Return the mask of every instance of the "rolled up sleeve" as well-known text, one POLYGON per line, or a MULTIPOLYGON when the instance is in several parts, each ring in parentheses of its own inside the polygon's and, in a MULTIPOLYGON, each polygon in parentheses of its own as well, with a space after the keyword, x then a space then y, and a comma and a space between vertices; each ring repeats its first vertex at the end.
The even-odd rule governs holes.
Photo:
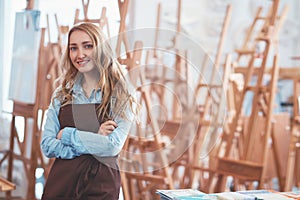
POLYGON ((128 119, 122 119, 120 118, 115 120, 118 126, 112 133, 106 136, 96 133, 79 130, 75 128, 70 128, 68 127, 64 129, 62 136, 62 142, 63 144, 72 146, 75 149, 81 154, 91 154, 102 157, 111 156, 115 156, 120 153, 127 138, 132 123, 133 115, 131 112, 127 112, 128 119))
POLYGON ((60 126, 58 118, 58 115, 60 104, 58 100, 54 100, 54 103, 51 103, 47 111, 46 120, 44 127, 43 134, 42 132, 41 148, 46 157, 50 157, 49 158, 53 157, 66 159, 70 159, 80 155, 80 153, 70 145, 65 144, 60 140, 56 138, 58 133, 60 130, 60 126))

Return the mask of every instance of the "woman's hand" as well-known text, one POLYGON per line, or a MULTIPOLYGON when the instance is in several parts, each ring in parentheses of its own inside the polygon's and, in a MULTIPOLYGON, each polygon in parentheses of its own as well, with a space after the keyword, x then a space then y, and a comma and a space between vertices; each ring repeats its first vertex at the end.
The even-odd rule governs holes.
POLYGON ((117 124, 112 120, 108 120, 106 121, 100 125, 100 129, 99 127, 98 133, 106 136, 108 135, 113 131, 114 131, 115 128, 117 128, 117 124))
POLYGON ((56 138, 60 140, 62 136, 63 130, 62 128, 57 135, 56 138))

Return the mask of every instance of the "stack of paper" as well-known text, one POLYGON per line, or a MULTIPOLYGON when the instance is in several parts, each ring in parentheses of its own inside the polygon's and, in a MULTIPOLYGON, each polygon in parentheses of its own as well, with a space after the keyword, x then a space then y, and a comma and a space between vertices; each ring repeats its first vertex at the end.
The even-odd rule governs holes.
POLYGON ((193 200, 197 199, 198 200, 205 200, 210 199, 207 194, 204 193, 197 190, 191 189, 176 189, 174 190, 157 190, 157 193, 160 195, 161 199, 162 200, 193 200))
POLYGON ((215 196, 217 200, 257 200, 256 197, 249 195, 243 194, 236 192, 224 192, 220 193, 210 194, 210 196, 215 196))
POLYGON ((189 189, 178 189, 176 190, 158 190, 157 192, 160 196, 162 200, 290 200, 299 199, 300 194, 295 192, 285 193, 278 192, 270 190, 252 190, 232 192, 224 192, 220 193, 206 194, 197 190, 189 189))
POLYGON ((208 195, 212 197, 212 196, 216 197, 217 200, 291 200, 295 198, 290 198, 286 196, 279 192, 272 191, 266 190, 247 190, 247 191, 227 192, 218 193, 210 194, 208 195))
POLYGON ((287 197, 278 192, 266 190, 250 190, 246 191, 241 191, 237 192, 239 193, 254 197, 257 199, 276 200, 291 200, 292 198, 287 197))

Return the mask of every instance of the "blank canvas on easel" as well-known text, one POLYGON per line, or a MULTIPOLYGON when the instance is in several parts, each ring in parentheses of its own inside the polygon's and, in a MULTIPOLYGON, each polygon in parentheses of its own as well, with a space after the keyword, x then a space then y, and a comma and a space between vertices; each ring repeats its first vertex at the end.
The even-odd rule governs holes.
POLYGON ((16 13, 15 24, 15 28, 12 60, 11 73, 9 92, 9 99, 21 102, 28 103, 34 103, 35 101, 37 79, 38 59, 39 48, 40 38, 40 32, 39 23, 40 11, 34 10, 29 10, 25 11, 16 13))

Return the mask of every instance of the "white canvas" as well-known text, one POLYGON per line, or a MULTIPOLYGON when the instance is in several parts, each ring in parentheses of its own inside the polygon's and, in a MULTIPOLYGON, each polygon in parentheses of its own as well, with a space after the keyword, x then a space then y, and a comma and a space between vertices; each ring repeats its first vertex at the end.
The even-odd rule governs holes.
POLYGON ((15 24, 15 28, 13 50, 10 84, 9 93, 9 99, 21 102, 28 103, 34 103, 35 101, 37 81, 38 58, 40 39, 40 30, 39 25, 40 11, 34 10, 29 11, 25 11, 16 13, 15 24))

